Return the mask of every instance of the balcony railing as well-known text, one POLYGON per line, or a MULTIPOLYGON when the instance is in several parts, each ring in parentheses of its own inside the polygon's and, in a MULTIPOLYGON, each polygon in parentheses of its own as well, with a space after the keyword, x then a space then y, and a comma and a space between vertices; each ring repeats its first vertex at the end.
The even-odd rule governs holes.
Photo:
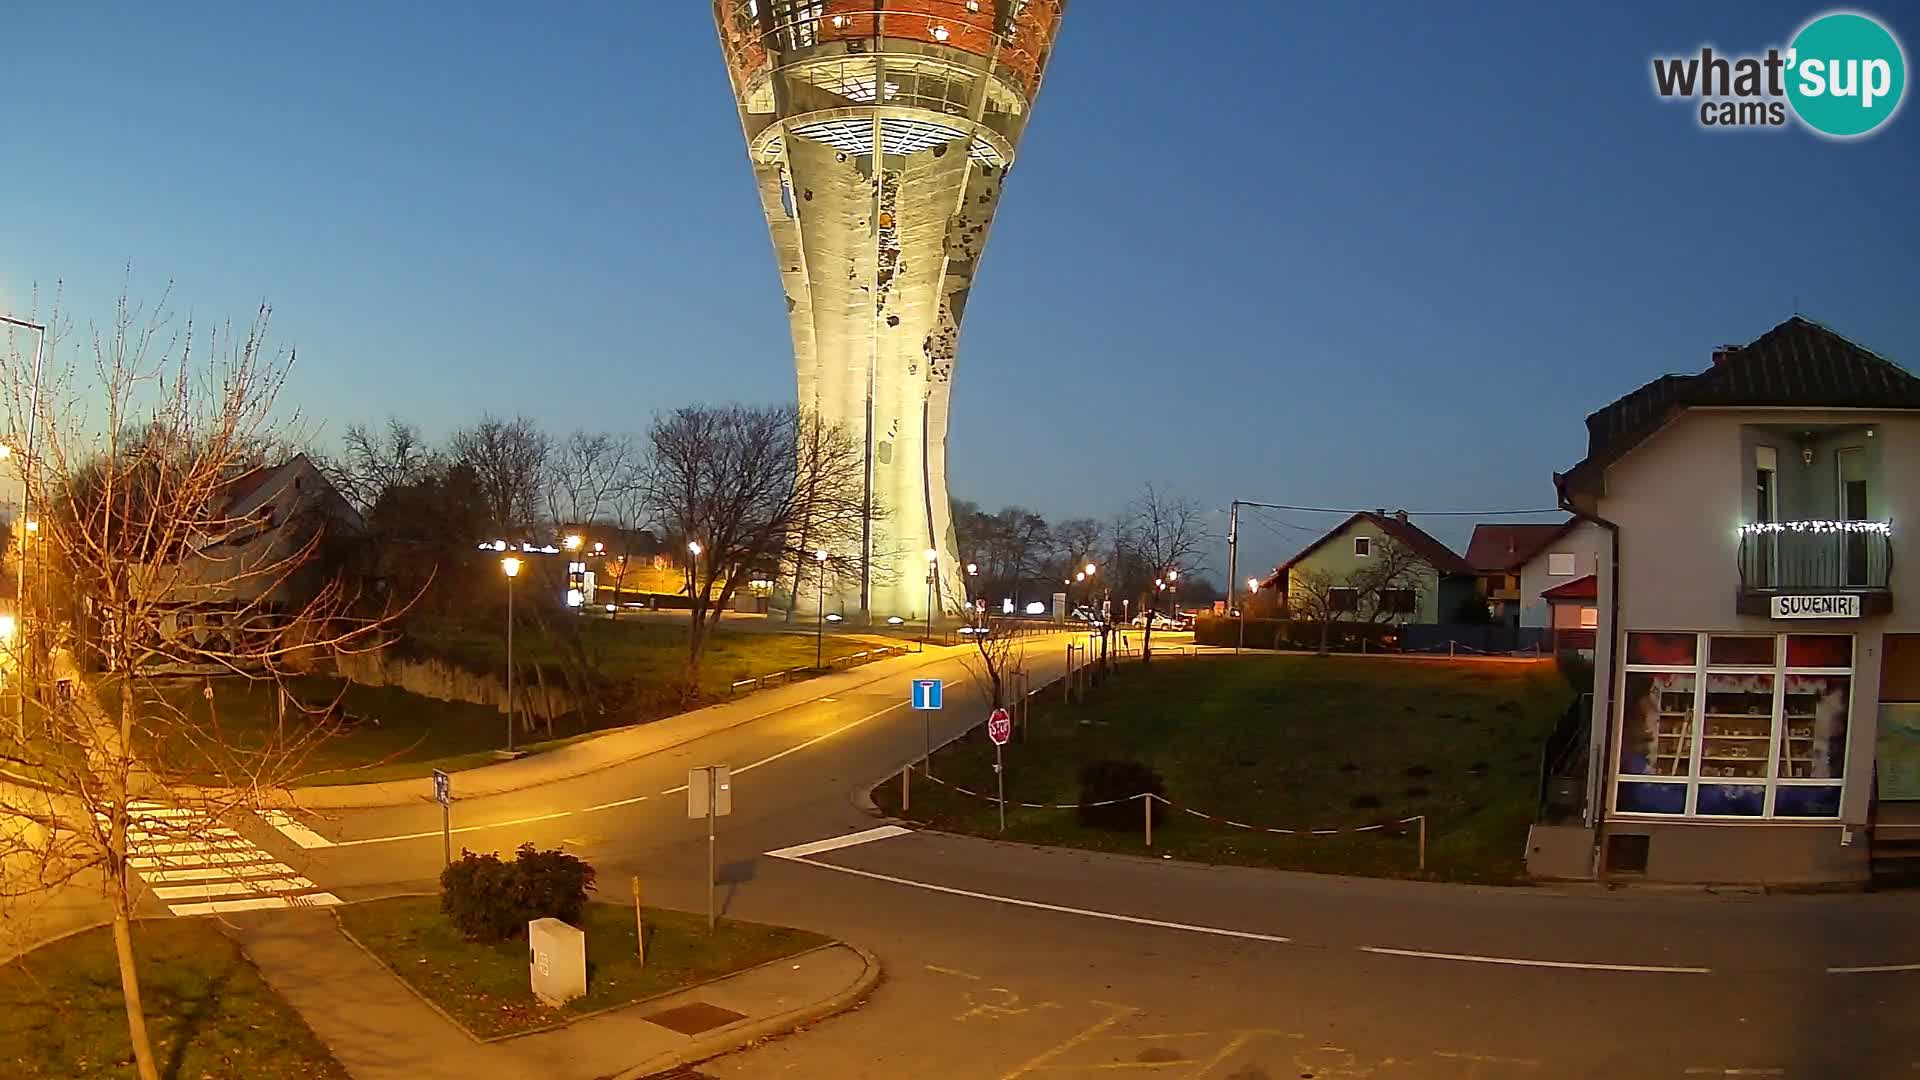
POLYGON ((1891 566, 1890 521, 1830 521, 1818 520, 1748 524, 1740 530, 1739 564, 1743 592, 1883 591, 1889 588, 1891 566))

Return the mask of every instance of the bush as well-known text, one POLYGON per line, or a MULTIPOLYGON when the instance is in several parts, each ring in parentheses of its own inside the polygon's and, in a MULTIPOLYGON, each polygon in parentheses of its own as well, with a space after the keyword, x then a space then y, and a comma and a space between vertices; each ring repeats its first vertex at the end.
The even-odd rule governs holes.
POLYGON ((597 874, 588 862, 559 850, 538 851, 530 842, 517 849, 515 861, 509 865, 493 853, 479 854, 463 850, 462 857, 444 869, 441 878, 441 910, 464 937, 475 942, 499 942, 519 936, 532 919, 551 917, 578 924, 597 874))
MULTIPOLYGON (((1136 797, 1144 793, 1164 796, 1166 788, 1160 776, 1149 765, 1133 760, 1103 760, 1087 764, 1080 772, 1080 797, 1079 820, 1087 826, 1118 830, 1143 828, 1143 815, 1136 797), (1124 800, 1103 806, 1089 805, 1110 800, 1124 800)), ((1151 812, 1157 824, 1165 807, 1156 802, 1151 812)))
POLYGON ((525 917, 522 921, 545 917, 555 918, 578 925, 588 899, 587 892, 594 888, 596 873, 593 867, 582 859, 559 850, 537 851, 532 843, 525 843, 517 851, 514 869, 518 877, 518 891, 525 917))
POLYGON ((441 876, 441 910, 460 933, 470 941, 491 942, 507 940, 525 929, 518 894, 516 869, 500 860, 494 853, 478 854, 464 850, 461 858, 445 867, 441 876))

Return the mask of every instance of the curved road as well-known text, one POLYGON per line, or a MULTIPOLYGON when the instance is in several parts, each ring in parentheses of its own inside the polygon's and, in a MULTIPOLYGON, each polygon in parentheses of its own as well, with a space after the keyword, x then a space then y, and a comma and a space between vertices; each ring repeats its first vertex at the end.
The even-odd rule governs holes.
MULTIPOLYGON (((921 755, 927 715, 907 708, 907 680, 918 673, 947 679, 947 708, 934 716, 936 739, 971 727, 983 710, 958 653, 654 755, 530 791, 456 803, 456 846, 505 851, 524 841, 565 846, 595 863, 610 895, 638 874, 651 902, 698 910, 704 903, 705 823, 687 819, 683 787, 689 765, 733 765, 735 814, 720 823, 720 895, 726 914, 805 927, 862 943, 884 959, 889 977, 864 1008, 807 1032, 707 1064, 701 1073, 725 1078, 1089 1078, 1128 1075, 1243 1080, 1337 1077, 1920 1077, 1920 902, 1908 895, 1716 896, 1695 892, 1505 889, 1338 878, 1037 849, 959 837, 888 830, 853 805, 853 793, 921 755), (863 842, 809 853, 815 842, 857 835, 863 842)), ((442 863, 439 807, 417 806, 333 813, 307 822, 330 846, 301 847, 262 825, 255 839, 343 900, 430 886, 442 863)), ((1029 651, 1041 678, 1059 668, 1051 641, 1029 651)))

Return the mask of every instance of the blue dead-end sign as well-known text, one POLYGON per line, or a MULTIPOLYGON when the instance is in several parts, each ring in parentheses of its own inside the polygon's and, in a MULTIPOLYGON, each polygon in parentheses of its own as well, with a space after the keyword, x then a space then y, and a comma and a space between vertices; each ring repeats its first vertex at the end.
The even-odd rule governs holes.
POLYGON ((917 679, 912 681, 912 707, 917 710, 938 710, 942 708, 942 681, 937 679, 917 679))
POLYGON ((444 807, 450 805, 451 797, 449 774, 439 769, 433 769, 432 776, 435 800, 444 807))

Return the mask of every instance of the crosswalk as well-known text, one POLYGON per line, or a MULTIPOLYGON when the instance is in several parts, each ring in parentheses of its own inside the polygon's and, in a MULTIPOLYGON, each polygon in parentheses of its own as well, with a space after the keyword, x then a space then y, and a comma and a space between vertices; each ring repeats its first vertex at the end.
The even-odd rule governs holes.
POLYGON ((172 914, 184 916, 266 909, 338 905, 340 900, 245 838, 238 831, 218 824, 203 810, 137 802, 129 806, 128 863, 172 914))

